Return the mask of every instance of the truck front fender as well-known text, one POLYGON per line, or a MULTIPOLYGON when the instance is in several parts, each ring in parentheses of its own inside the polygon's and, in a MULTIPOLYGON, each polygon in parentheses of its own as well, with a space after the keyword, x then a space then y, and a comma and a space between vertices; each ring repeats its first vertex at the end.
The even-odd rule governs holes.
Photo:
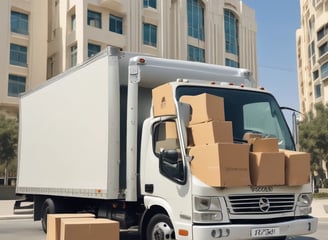
POLYGON ((146 239, 146 232, 147 226, 151 218, 156 214, 162 213, 163 214, 167 215, 171 220, 174 228, 176 229, 174 225, 174 221, 172 212, 172 208, 170 206, 164 199, 151 196, 145 196, 144 199, 145 210, 142 216, 140 223, 139 230, 141 238, 142 239, 146 239))

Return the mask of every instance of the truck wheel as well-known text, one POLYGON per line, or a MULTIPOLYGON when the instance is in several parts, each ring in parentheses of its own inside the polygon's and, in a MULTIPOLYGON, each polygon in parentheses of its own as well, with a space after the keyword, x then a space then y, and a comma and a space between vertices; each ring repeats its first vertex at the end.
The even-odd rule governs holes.
POLYGON ((54 214, 55 212, 55 205, 53 200, 49 198, 44 201, 44 202, 41 209, 41 222, 42 228, 45 233, 47 233, 47 215, 50 214, 54 214))
POLYGON ((156 214, 156 215, 152 217, 148 225, 147 230, 147 240, 174 240, 175 238, 175 234, 173 226, 168 216, 164 214, 156 214))

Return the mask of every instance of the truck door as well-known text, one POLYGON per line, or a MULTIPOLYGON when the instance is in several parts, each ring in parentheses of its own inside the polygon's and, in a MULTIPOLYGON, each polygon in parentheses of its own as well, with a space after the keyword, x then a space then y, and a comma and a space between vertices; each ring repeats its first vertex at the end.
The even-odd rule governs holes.
MULTIPOLYGON (((192 208, 190 182, 190 176, 188 175, 189 167, 185 160, 180 147, 180 142, 178 137, 176 119, 169 119, 164 121, 155 121, 151 124, 152 138, 150 145, 151 149, 146 160, 141 168, 143 168, 141 182, 145 190, 145 202, 146 208, 155 209, 161 214, 166 213, 172 226, 172 230, 174 230, 176 235, 183 229, 182 233, 189 233, 189 238, 191 234, 192 208)), ((164 224, 150 221, 149 228, 158 229, 164 224)), ((158 213, 154 213, 149 219, 158 219, 158 213)), ((183 236, 175 236, 180 239, 183 236)), ((153 230, 148 231, 153 232, 153 230)))

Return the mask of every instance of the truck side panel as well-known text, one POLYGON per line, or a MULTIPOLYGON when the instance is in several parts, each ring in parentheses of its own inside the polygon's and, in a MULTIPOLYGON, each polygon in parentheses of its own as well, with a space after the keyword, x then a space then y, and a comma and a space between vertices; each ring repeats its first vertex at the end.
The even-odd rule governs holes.
POLYGON ((22 96, 20 100, 20 138, 17 192, 22 193, 42 194, 99 198, 118 198, 119 149, 109 147, 113 142, 110 138, 110 129, 119 129, 119 116, 109 111, 112 107, 108 104, 120 104, 110 102, 109 94, 115 92, 119 95, 119 89, 109 89, 113 86, 119 88, 118 79, 109 79, 109 64, 113 64, 107 56, 101 56, 96 61, 92 61, 64 74, 57 79, 39 89, 22 96), (108 174, 114 172, 118 174, 108 174))

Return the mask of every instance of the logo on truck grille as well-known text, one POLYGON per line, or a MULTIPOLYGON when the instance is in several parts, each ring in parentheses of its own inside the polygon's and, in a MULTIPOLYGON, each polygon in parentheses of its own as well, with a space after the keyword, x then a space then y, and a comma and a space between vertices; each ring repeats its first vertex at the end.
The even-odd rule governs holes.
POLYGON ((270 202, 268 198, 262 197, 261 197, 259 201, 259 207, 262 212, 268 212, 270 208, 270 202))

